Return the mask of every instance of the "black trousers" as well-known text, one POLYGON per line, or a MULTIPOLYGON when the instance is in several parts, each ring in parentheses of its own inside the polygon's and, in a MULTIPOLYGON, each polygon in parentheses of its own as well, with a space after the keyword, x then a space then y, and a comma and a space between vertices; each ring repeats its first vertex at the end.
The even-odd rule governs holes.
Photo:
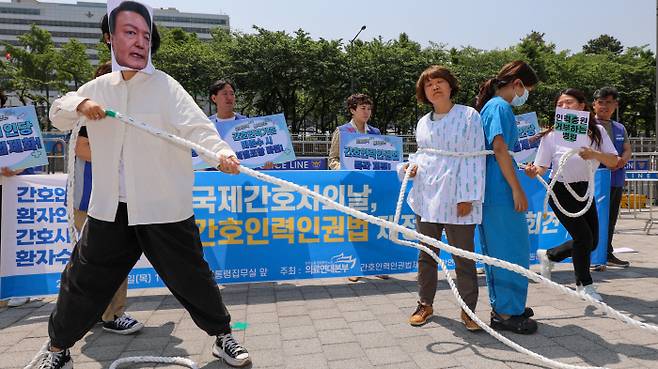
POLYGON ((609 256, 613 254, 614 249, 612 243, 613 236, 619 213, 620 209, 621 200, 623 192, 623 187, 610 187, 610 209, 609 214, 608 237, 607 252, 609 256))
POLYGON ((98 321, 115 292, 143 253, 172 293, 190 314, 196 325, 210 335, 217 335, 230 332, 230 316, 222 300, 220 292, 209 267, 204 259, 199 234, 193 217, 175 223, 129 226, 126 205, 120 202, 114 222, 106 222, 89 217, 85 228, 61 277, 60 290, 56 306, 49 319, 49 334, 52 346, 64 349, 71 347, 98 321))
MULTIPOLYGON (((554 211, 556 216, 574 240, 568 241, 561 245, 547 250, 547 255, 549 260, 558 262, 572 256, 572 260, 576 279, 576 284, 585 286, 593 283, 590 271, 590 267, 591 261, 590 257, 591 253, 596 247, 598 243, 598 238, 599 228, 596 204, 596 199, 586 213, 579 217, 573 218, 567 216, 559 211, 552 198, 548 201, 554 211)), ((565 210, 574 213, 581 210, 585 207, 586 202, 577 201, 568 191, 562 182, 556 182, 553 190, 565 210)), ((570 184, 576 193, 582 196, 586 193, 588 182, 577 182, 570 184)))

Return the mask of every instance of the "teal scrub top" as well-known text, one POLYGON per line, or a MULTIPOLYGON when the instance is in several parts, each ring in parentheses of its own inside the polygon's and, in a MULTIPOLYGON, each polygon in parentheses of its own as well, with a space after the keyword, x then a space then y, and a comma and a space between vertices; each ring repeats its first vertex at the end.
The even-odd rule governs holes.
MULTIPOLYGON (((485 146, 487 150, 493 150, 493 141, 496 136, 501 135, 509 150, 513 148, 518 140, 518 132, 513 111, 511 105, 501 97, 497 96, 488 101, 480 112, 485 138, 485 146)), ((486 166, 486 178, 484 206, 491 205, 502 206, 500 205, 514 206, 511 187, 507 183, 493 154, 487 155, 486 166)), ((518 167, 516 161, 512 158, 516 169, 518 167)))

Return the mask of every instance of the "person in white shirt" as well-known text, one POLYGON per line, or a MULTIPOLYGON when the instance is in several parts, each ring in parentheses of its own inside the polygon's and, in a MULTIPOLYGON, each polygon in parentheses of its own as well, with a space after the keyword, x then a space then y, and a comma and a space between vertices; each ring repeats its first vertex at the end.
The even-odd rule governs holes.
MULTIPOLYGON (((596 201, 592 202, 591 206, 585 214, 575 218, 568 217, 557 208, 552 198, 548 201, 556 216, 574 240, 548 250, 538 250, 537 254, 541 264, 543 277, 550 278, 551 264, 572 257, 576 281, 577 291, 600 301, 602 300, 595 287, 590 272, 590 254, 597 247, 599 230, 596 201)), ((602 126, 598 124, 592 112, 590 112, 588 135, 589 146, 583 147, 578 155, 572 156, 566 163, 553 189, 558 200, 566 211, 574 213, 583 209, 588 201, 579 201, 570 194, 564 184, 568 183, 579 196, 584 196, 587 190, 590 173, 586 160, 596 161, 595 170, 599 162, 610 168, 614 168, 619 160, 616 149, 602 126)), ((525 166, 525 173, 532 178, 545 173, 550 166, 554 169, 549 176, 553 177, 562 155, 570 150, 560 138, 562 134, 551 127, 540 134, 541 140, 534 163, 525 166)), ((559 94, 555 105, 564 109, 589 111, 584 92, 570 87, 559 94)))
MULTIPOLYGON (((59 130, 70 130, 80 118, 85 118, 92 157, 92 188, 87 224, 62 275, 59 296, 49 321, 49 343, 47 350, 39 353, 34 367, 42 369, 69 369, 73 366, 69 350, 98 320, 118 288, 143 253, 172 293, 190 314, 197 325, 208 334, 216 337, 211 353, 233 366, 244 366, 250 362, 249 354, 231 334, 230 317, 212 273, 204 258, 198 230, 192 212, 192 191, 194 176, 189 149, 178 147, 136 128, 106 117, 104 109, 111 108, 165 131, 201 145, 219 156, 203 158, 225 173, 239 174, 239 162, 227 144, 221 140, 212 124, 188 93, 173 78, 158 70, 153 71, 130 69, 110 73, 97 78, 56 100, 50 110, 50 120, 59 130)), ((125 1, 112 11, 101 27, 114 49, 125 46, 146 67, 146 53, 158 50, 159 40, 156 26, 151 21, 148 11, 141 3, 125 1)))
MULTIPOLYGON (((459 90, 458 81, 446 67, 431 66, 422 73, 416 84, 416 97, 419 102, 432 105, 433 111, 422 117, 417 123, 416 136, 419 152, 409 157, 409 162, 416 165, 409 175, 415 179, 407 201, 416 215, 416 227, 419 233, 440 240, 444 229, 450 245, 469 251, 474 251, 474 235, 476 224, 481 223, 485 180, 485 156, 455 157, 422 150, 429 149, 453 152, 476 152, 485 150, 484 135, 479 113, 473 108, 453 103, 452 99, 459 90)), ((433 303, 437 286, 437 263, 429 254, 420 251, 418 261, 419 303, 409 320, 412 326, 424 325, 433 313, 433 303)), ((457 285, 460 294, 471 311, 475 309, 478 297, 478 285, 475 261, 452 255, 456 265, 457 285)), ((469 332, 482 329, 462 310, 461 318, 469 332)), ((400 166, 400 176, 407 170, 409 163, 400 166)), ((441 249, 426 245, 438 255, 441 249)))

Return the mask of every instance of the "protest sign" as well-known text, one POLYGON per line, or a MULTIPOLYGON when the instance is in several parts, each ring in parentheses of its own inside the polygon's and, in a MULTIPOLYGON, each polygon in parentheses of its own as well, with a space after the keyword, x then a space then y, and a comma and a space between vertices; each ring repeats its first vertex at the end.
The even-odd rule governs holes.
POLYGON ((395 170, 396 166, 403 160, 402 138, 394 136, 340 132, 340 165, 341 169, 352 170, 395 170))
POLYGON ((48 164, 47 155, 43 146, 43 142, 40 128, 34 106, 26 106, 0 109, 0 167, 6 167, 12 170, 16 170, 34 167, 48 164))
POLYGON ((539 137, 535 136, 540 133, 540 129, 537 116, 535 112, 531 112, 515 116, 518 133, 518 140, 513 149, 514 154, 513 155, 517 163, 522 164, 533 163, 540 141, 539 137))

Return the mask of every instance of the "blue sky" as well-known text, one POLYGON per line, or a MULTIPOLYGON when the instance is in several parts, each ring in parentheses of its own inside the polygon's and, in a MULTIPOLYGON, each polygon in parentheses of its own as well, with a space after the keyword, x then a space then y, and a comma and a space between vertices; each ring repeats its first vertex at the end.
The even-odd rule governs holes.
POLYGON ((610 34, 620 40, 624 46, 637 46, 648 44, 654 51, 656 46, 656 0, 528 0, 523 1, 501 0, 382 0, 376 1, 360 0, 282 0, 278 1, 260 0, 143 0, 153 7, 175 7, 182 11, 210 13, 224 13, 230 15, 232 28, 245 32, 253 32, 251 26, 256 25, 272 30, 294 31, 301 28, 310 33, 313 38, 342 39, 349 41, 364 24, 368 28, 358 36, 366 41, 380 35, 385 39, 396 38, 399 33, 405 32, 414 40, 426 46, 431 41, 444 43, 457 47, 468 45, 484 49, 503 48, 517 43, 519 39, 532 30, 546 33, 545 39, 556 44, 559 50, 567 49, 577 52, 587 41, 604 33, 610 34))

